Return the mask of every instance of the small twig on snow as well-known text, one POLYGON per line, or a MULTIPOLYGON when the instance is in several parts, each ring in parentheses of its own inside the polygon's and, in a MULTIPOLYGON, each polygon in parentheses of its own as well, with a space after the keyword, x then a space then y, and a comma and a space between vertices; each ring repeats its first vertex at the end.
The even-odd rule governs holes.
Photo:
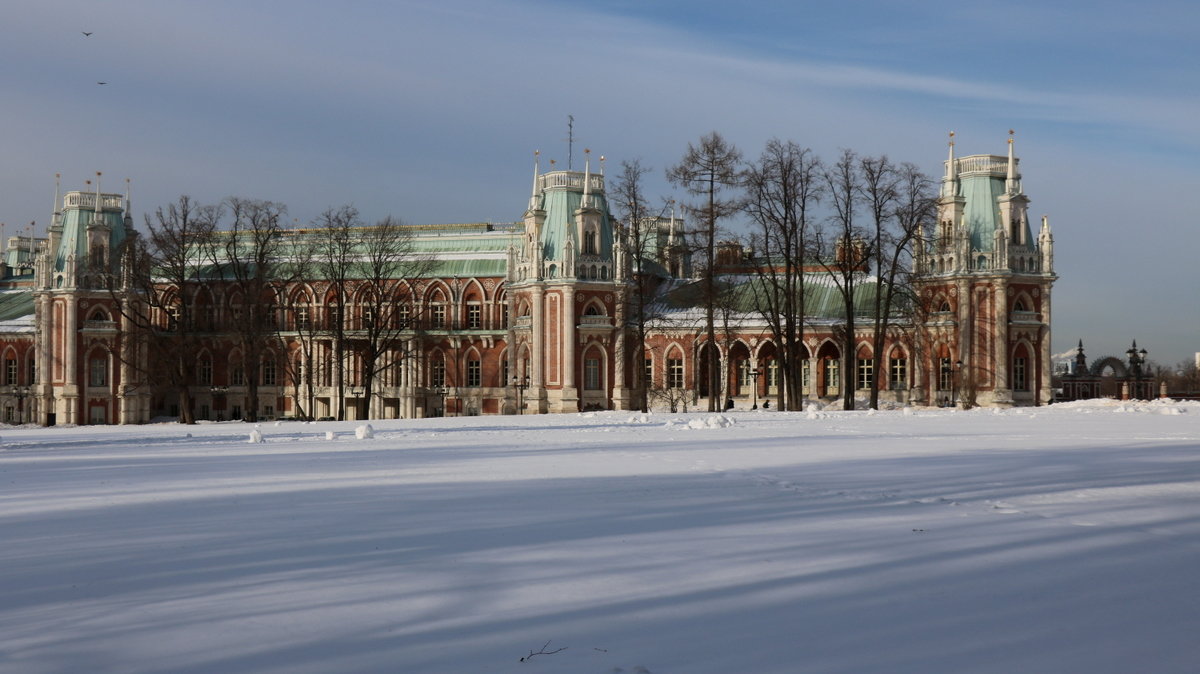
POLYGON ((550 640, 548 640, 541 650, 535 652, 531 650, 528 656, 520 658, 519 662, 525 662, 537 655, 551 655, 565 650, 569 647, 563 647, 550 651, 546 650, 550 644, 550 640))

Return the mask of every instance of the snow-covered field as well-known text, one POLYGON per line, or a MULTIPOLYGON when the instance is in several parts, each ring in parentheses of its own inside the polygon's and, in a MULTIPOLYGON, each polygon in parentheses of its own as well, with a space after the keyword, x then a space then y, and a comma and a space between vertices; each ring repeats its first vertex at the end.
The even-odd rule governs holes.
POLYGON ((355 423, 262 423, 262 443, 247 442, 253 426, 229 424, 0 430, 0 673, 506 673, 673 674, 926 672, 1200 672, 1200 405, 1094 403, 1020 410, 642 415, 621 413, 373 422, 374 438, 357 439, 355 423))

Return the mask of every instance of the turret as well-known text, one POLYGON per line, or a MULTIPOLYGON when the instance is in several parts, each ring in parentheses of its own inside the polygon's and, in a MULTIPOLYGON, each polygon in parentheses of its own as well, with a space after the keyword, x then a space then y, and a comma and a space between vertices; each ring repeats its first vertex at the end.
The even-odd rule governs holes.
POLYGON ((1042 220, 1042 224, 1038 239, 1038 246, 1041 257, 1041 269, 1043 273, 1053 273, 1053 238, 1047 215, 1043 215, 1042 220))

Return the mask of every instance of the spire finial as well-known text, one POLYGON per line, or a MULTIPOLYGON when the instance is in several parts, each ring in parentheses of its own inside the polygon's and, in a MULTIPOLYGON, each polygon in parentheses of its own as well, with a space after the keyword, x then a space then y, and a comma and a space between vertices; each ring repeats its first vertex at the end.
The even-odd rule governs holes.
POLYGON ((958 192, 955 183, 957 180, 956 162, 954 150, 955 150, 954 131, 949 131, 948 153, 948 157, 945 175, 943 180, 942 197, 953 197, 958 192))
POLYGON ((1015 167, 1014 144, 1013 140, 1014 130, 1010 128, 1008 142, 1008 154, 1006 184, 1006 192, 1009 194, 1016 194, 1018 190, 1015 167))
POLYGON ((585 159, 585 171, 583 197, 581 203, 581 208, 588 208, 591 206, 590 201, 590 149, 586 148, 584 149, 585 159))
POLYGON ((529 210, 536 210, 538 203, 538 187, 540 150, 534 150, 534 164, 532 189, 529 210))
POLYGON ((102 211, 101 206, 101 195, 100 182, 102 172, 96 170, 96 191, 95 216, 96 220, 100 220, 102 211))
POLYGON ((60 216, 60 193, 61 173, 55 173, 55 191, 54 202, 52 210, 51 226, 54 226, 60 216))

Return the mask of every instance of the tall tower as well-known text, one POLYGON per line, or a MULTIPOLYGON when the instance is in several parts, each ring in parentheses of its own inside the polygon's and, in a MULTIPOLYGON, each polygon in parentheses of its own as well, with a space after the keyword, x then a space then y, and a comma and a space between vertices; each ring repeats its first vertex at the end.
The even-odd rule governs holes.
POLYGON ((540 171, 536 154, 533 187, 519 244, 510 251, 507 284, 510 304, 509 373, 523 384, 527 382, 522 405, 530 412, 565 412, 593 409, 627 409, 629 394, 626 376, 623 330, 628 271, 623 248, 614 237, 613 220, 605 197, 603 172, 593 173, 589 150, 585 150, 585 171, 540 171))
POLYGON ((35 300, 38 372, 35 398, 39 423, 102 424, 148 422, 148 392, 137 393, 140 406, 124 399, 133 387, 132 357, 123 350, 129 348, 128 330, 117 306, 117 293, 109 287, 119 275, 118 256, 123 243, 134 235, 128 195, 100 192, 101 173, 97 172, 94 189, 67 192, 59 201, 57 189, 47 248, 35 262, 35 300))
POLYGON ((953 133, 937 206, 937 223, 928 244, 922 242, 913 259, 922 309, 918 330, 925 343, 924 376, 918 380, 918 397, 934 404, 955 394, 965 402, 998 406, 1043 404, 1050 401, 1052 366, 1050 356, 1051 288, 1057 277, 1053 269, 1053 240, 1047 217, 1043 217, 1038 237, 1033 237, 1028 218, 1029 197, 1024 193, 1011 130, 1006 155, 955 156, 953 133))

